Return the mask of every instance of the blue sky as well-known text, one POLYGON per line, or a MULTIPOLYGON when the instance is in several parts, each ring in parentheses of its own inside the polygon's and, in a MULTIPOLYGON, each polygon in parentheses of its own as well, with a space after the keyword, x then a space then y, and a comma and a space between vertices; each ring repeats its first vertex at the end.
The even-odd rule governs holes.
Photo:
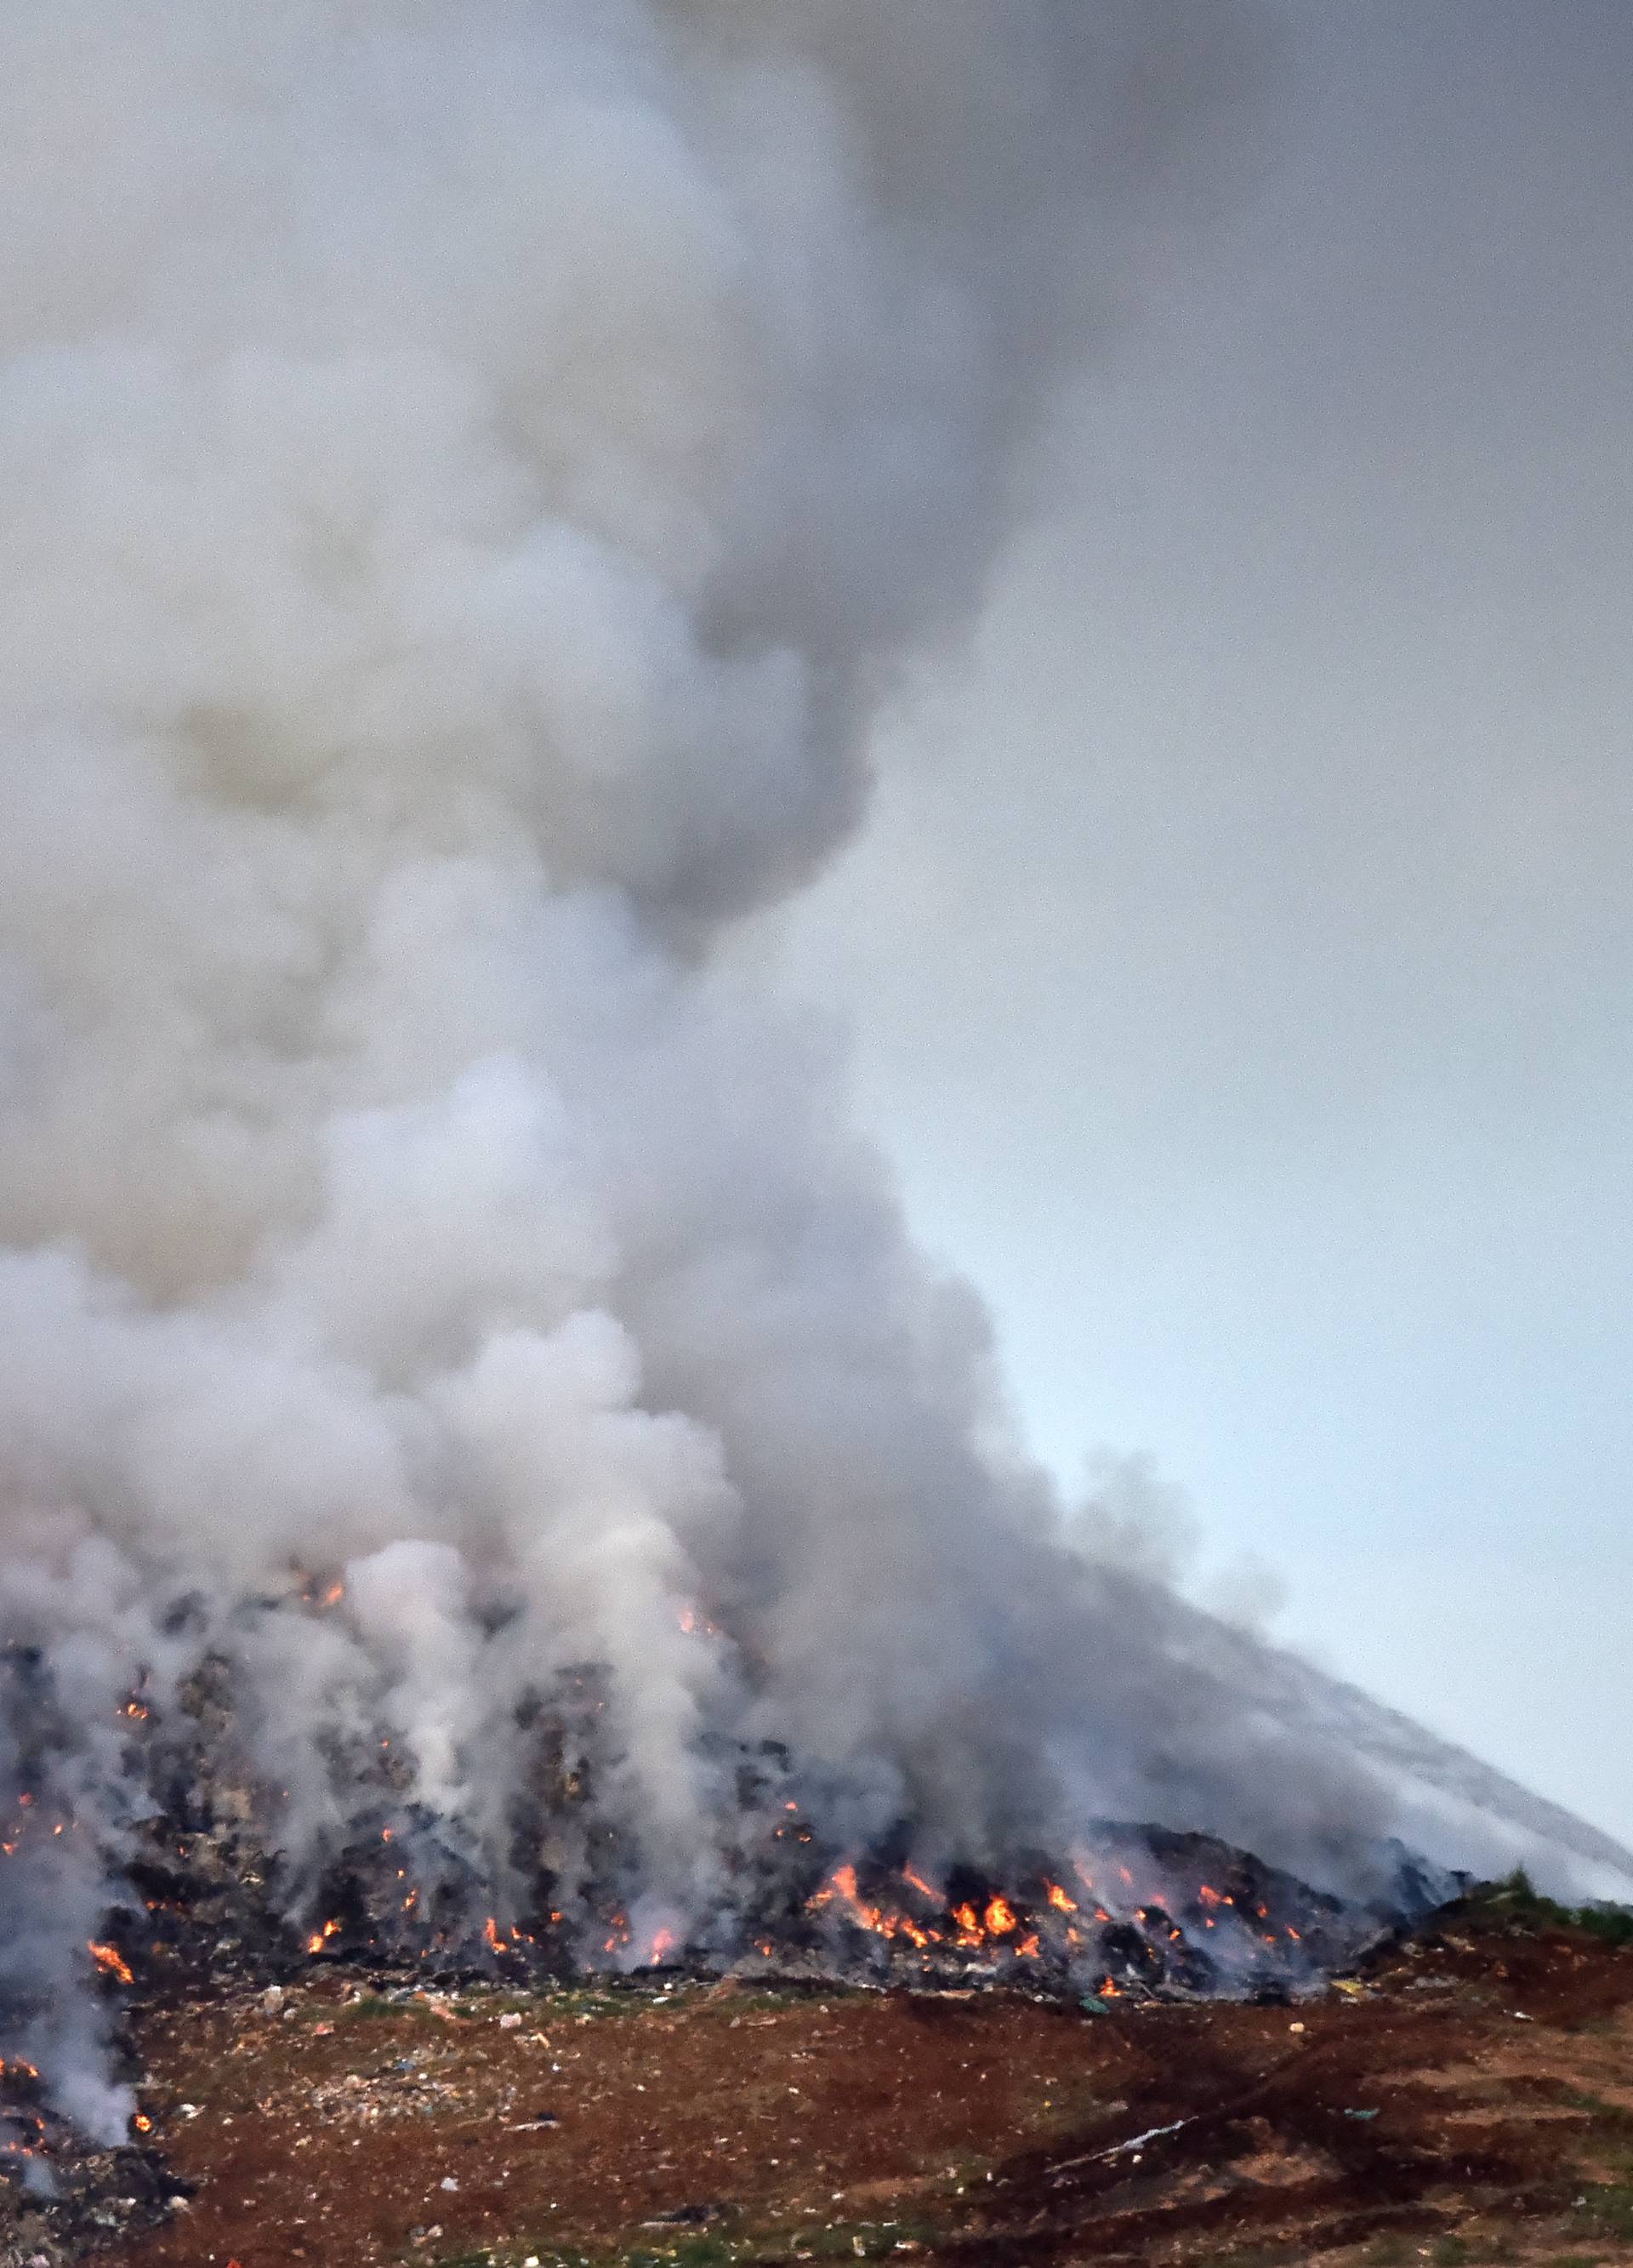
POLYGON ((855 848, 766 939, 783 983, 850 1020, 857 1111, 896 1161, 918 1234, 987 1291, 1025 1429, 1070 1486, 1099 1451, 1146 1455, 1195 1524, 1195 1583, 1282 1601, 1274 1630, 1625 1838, 1633 1837, 1633 1757, 1617 1737, 1633 1704, 1629 1215, 1633 648, 1626 634, 1633 511, 1633 12, 1584 1, 1425 0, 1361 8, 1291 6, 1265 83, 1240 104, 1217 200, 1155 225, 1130 303, 1063 400, 1036 482, 1040 507, 1003 568, 970 650, 927 659, 880 736, 875 814, 855 848))

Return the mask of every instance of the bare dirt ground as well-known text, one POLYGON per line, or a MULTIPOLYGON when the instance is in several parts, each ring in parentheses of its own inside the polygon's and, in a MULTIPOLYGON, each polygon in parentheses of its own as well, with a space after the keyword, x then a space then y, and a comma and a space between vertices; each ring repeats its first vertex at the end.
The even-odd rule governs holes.
POLYGON ((1502 1927, 1458 1917, 1318 1999, 1285 2007, 1117 2005, 1097 2015, 989 1990, 967 1996, 768 1991, 729 1983, 391 2001, 337 1964, 269 2014, 257 1992, 156 2010, 143 2019, 143 2114, 184 2204, 151 2234, 93 2255, 109 2268, 369 2268, 408 2262, 489 2268, 696 2268, 916 2255, 916 2268, 1055 2268, 1074 2264, 1463 2263, 1633 2261, 1633 1955, 1570 1929, 1502 1927))

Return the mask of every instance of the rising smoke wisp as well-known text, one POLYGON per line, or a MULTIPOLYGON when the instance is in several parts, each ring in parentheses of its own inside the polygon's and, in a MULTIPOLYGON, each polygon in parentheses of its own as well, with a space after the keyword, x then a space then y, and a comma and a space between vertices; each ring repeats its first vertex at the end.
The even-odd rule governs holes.
POLYGON ((1114 1580, 1069 1551, 1049 1490, 1004 1443, 979 1312, 914 1256, 879 1166, 845 1126, 826 1042, 719 974, 710 948, 734 917, 797 886, 858 819, 866 722, 903 654, 957 624, 977 596, 1049 378, 1118 290, 1119 211, 1207 97, 1225 11, 1004 0, 303 0, 240 12, 185 0, 69 0, 0 25, 0 1631, 13 1666, 0 1758, 13 1798, 69 1824, 50 1847, 19 1846, 4 1889, 11 1970, 59 1982, 33 2044, 76 2116, 114 2132, 126 2107, 96 2066, 93 2011, 70 1992, 143 1796, 125 1756, 130 1696, 161 1712, 206 1657, 227 1662, 292 1910, 375 1799, 346 1760, 390 1740, 408 1808, 514 1904, 512 1814, 528 1700, 586 1663, 606 1680, 596 1810, 616 1828, 631 1910, 719 1929, 732 1742, 784 1742, 842 1839, 909 1822, 926 1864, 1063 1841, 1095 1816, 1205 1827, 1313 1865, 1387 1830, 1389 1800, 1341 1739, 1236 1687, 1159 1587, 1114 1580))

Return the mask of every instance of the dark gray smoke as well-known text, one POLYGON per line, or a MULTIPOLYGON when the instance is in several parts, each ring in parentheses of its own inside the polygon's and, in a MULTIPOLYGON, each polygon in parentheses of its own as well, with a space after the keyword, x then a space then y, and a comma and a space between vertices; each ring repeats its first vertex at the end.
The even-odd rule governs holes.
POLYGON ((294 1907, 365 1808, 348 1757, 392 1742, 415 1810, 513 1904, 512 1804, 528 1701, 588 1662, 607 1683, 597 1787, 644 1914, 718 1928, 732 1742, 780 1740, 857 1845, 905 1818, 928 1861, 1057 1845, 1107 1815, 1209 1828, 1330 1875, 1392 1823, 1393 1797, 1318 1712, 1223 1668, 1174 1602, 1073 1556, 1048 1487, 1006 1447, 980 1314, 907 1244, 886 1177, 844 1123, 825 1045, 717 972, 709 948, 733 917, 794 886, 857 820, 867 721, 904 654, 956 627, 979 593, 1049 379, 1121 293, 1140 195, 1199 137, 1246 54, 1226 9, 1015 0, 303 0, 245 11, 178 0, 66 0, 0 25, 0 1511, 14 1817, 9 1974, 55 1980, 32 2045, 82 2121, 111 2133, 127 2106, 97 2073, 92 2021, 68 1991, 142 1806, 121 1709, 163 1709, 207 1656, 229 1662, 294 1907))

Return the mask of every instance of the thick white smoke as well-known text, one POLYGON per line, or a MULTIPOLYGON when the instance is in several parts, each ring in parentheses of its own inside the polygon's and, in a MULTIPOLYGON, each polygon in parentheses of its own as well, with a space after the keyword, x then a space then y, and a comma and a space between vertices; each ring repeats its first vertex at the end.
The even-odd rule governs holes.
MULTIPOLYGON (((1330 1740, 1232 1683, 1159 1590, 1107 1578, 1068 1553, 1048 1490, 1004 1446, 980 1314, 914 1256, 880 1168, 844 1125, 826 1045, 712 969, 710 946, 732 917, 798 883, 858 816, 866 720, 905 652, 955 624, 978 593, 1044 387, 1115 291, 1129 187, 1190 130, 1230 36, 1221 8, 1008 0, 304 0, 231 11, 197 0, 8 0, 0 18, 0 1602, 13 1665, 11 1782, 72 1822, 76 1896, 33 1868, 18 1965, 38 1976, 44 1912, 66 1976, 126 1830, 117 1710, 139 1682, 156 1707, 207 1653, 228 1660, 294 1900, 365 1803, 345 1757, 391 1739, 417 1805, 505 1896, 526 1700, 585 1663, 607 1682, 596 1795, 646 1911, 717 1926, 733 1742, 780 1740, 858 1842, 905 1817, 932 1856, 1057 1842, 1098 1815, 1213 1828, 1302 1862, 1384 1828, 1387 1808, 1330 1740), (327 1615, 269 1610, 315 1575, 346 1590, 327 1615)), ((82 2118, 118 2124, 74 2037, 55 2041, 82 2118)))

